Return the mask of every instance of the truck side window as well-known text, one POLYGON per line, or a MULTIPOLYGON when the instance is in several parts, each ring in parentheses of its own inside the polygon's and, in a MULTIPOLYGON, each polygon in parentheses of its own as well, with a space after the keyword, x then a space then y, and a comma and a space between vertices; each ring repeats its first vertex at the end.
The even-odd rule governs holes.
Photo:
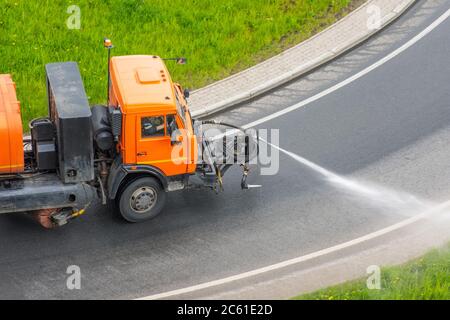
POLYGON ((141 134, 142 138, 155 137, 165 136, 165 133, 164 116, 157 116, 155 117, 145 117, 141 118, 141 134))
POLYGON ((171 137, 174 132, 178 130, 178 127, 176 121, 175 115, 167 115, 166 120, 167 118, 167 135, 171 137))

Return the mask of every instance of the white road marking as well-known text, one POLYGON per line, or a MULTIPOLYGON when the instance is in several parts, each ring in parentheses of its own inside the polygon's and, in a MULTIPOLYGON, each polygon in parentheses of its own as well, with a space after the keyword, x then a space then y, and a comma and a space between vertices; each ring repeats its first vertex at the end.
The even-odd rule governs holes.
POLYGON ((406 43, 382 59, 356 74, 349 78, 311 97, 291 106, 243 126, 244 129, 251 128, 296 110, 320 99, 325 96, 334 92, 342 88, 355 81, 381 66, 394 58, 409 48, 427 35, 446 20, 450 15, 450 9, 441 16, 424 30, 406 43))
MULTIPOLYGON (((446 208, 450 206, 450 201, 448 201, 420 214, 390 226, 358 238, 324 249, 299 257, 288 260, 265 267, 217 280, 163 293, 152 295, 138 299, 139 300, 153 300, 167 298, 217 286, 255 276, 303 262, 335 252, 373 239, 394 231, 414 223, 446 208)), ((424 30, 395 51, 362 71, 334 86, 316 95, 287 108, 279 111, 243 126, 243 128, 247 129, 261 124, 305 106, 353 82, 381 66, 412 46, 427 35, 445 21, 450 15, 450 9, 424 30)))
POLYGON ((221 285, 270 272, 303 262, 345 249, 376 238, 407 226, 443 210, 450 207, 450 201, 447 201, 435 207, 420 214, 390 226, 366 235, 328 248, 324 249, 299 257, 288 260, 265 267, 221 279, 167 292, 153 295, 138 299, 139 300, 152 300, 161 299, 197 291, 221 285))

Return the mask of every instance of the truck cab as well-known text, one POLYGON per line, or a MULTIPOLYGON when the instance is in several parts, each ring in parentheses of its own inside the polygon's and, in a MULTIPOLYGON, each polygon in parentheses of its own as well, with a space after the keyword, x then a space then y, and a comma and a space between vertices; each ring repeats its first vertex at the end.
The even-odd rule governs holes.
POLYGON ((156 56, 123 56, 112 58, 110 64, 111 80, 110 85, 109 106, 121 112, 122 116, 122 128, 118 146, 123 164, 132 165, 148 166, 158 169, 167 177, 177 176, 194 173, 196 169, 196 139, 193 129, 192 120, 181 86, 172 82, 170 75, 162 59, 156 56))
POLYGON ((153 217, 160 212, 165 201, 167 191, 181 190, 188 186, 189 176, 195 174, 197 166, 198 145, 190 112, 181 86, 173 82, 163 60, 159 56, 141 55, 119 56, 111 58, 109 68, 110 73, 108 111, 111 128, 115 141, 116 155, 110 168, 106 184, 108 197, 115 200, 123 217, 130 222, 136 222, 153 217))

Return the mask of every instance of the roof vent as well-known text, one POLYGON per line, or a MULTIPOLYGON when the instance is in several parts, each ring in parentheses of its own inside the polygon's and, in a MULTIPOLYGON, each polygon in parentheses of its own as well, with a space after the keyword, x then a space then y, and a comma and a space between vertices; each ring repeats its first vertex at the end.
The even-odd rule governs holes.
POLYGON ((156 84, 160 83, 161 79, 161 75, 155 70, 152 68, 140 68, 136 70, 136 72, 138 81, 142 84, 156 84))

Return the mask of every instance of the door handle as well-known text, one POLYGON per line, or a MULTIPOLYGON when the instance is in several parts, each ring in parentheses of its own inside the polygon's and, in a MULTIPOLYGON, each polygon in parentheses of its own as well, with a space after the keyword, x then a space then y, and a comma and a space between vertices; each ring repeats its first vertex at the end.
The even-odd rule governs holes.
POLYGON ((147 154, 147 152, 141 152, 137 153, 137 156, 146 156, 147 154))

